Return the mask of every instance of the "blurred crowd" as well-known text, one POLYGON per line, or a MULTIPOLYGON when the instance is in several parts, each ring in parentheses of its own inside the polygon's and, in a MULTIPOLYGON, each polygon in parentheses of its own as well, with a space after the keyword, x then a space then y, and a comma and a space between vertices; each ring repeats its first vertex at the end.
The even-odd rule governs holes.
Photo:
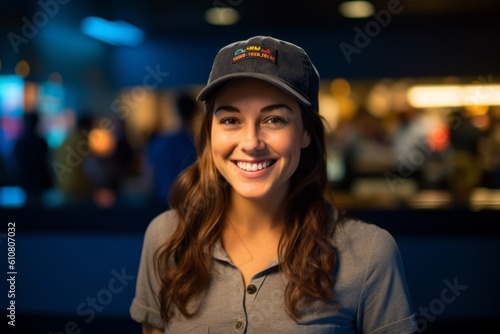
MULTIPOLYGON (((339 122, 328 138, 334 161, 333 168, 343 172, 331 181, 339 194, 345 191, 354 199, 366 198, 370 201, 377 201, 389 198, 398 205, 403 206, 417 193, 431 193, 438 194, 447 200, 447 205, 453 207, 470 207, 471 196, 476 189, 500 189, 500 116, 491 114, 476 116, 463 108, 454 108, 444 112, 435 113, 409 108, 385 117, 377 117, 362 109, 349 121, 339 122)), ((377 203, 365 203, 360 205, 376 207, 377 203)))
POLYGON ((143 135, 128 131, 126 119, 93 117, 91 111, 83 110, 79 112, 73 126, 60 146, 54 149, 50 148, 46 138, 41 134, 40 113, 36 110, 24 114, 21 134, 14 146, 13 155, 14 161, 8 161, 15 168, 6 168, 6 162, 0 159, 0 187, 20 187, 26 196, 20 205, 33 206, 53 206, 90 204, 107 207, 120 203, 147 203, 166 207, 168 190, 175 177, 186 167, 195 162, 196 154, 194 143, 193 121, 198 113, 198 103, 187 93, 179 93, 176 99, 175 112, 181 123, 175 130, 165 131, 160 128, 152 130, 144 140, 142 146, 138 147, 130 140, 132 136, 143 135))
MULTIPOLYGON (((196 159, 194 140, 196 121, 202 107, 189 93, 178 93, 174 105, 180 123, 175 129, 153 129, 139 146, 131 143, 131 136, 138 135, 128 131, 127 119, 113 118, 93 118, 91 112, 82 110, 78 115, 72 130, 56 149, 51 149, 46 140, 40 133, 40 116, 36 111, 24 114, 22 135, 16 142, 14 150, 15 164, 14 173, 7 171, 4 163, 0 163, 0 187, 15 186, 22 188, 26 196, 24 205, 55 206, 59 205, 90 204, 107 207, 122 203, 139 203, 167 207, 168 190, 176 176, 196 159)), ((360 110, 351 119, 338 122, 327 138, 330 151, 329 162, 332 185, 338 193, 353 196, 369 193, 387 192, 397 197, 406 198, 417 191, 433 189, 449 192, 453 206, 467 206, 472 191, 477 187, 500 189, 500 119, 491 117, 487 127, 477 126, 477 119, 463 109, 454 109, 436 123, 419 110, 410 109, 385 118, 376 117, 365 110, 360 110)))

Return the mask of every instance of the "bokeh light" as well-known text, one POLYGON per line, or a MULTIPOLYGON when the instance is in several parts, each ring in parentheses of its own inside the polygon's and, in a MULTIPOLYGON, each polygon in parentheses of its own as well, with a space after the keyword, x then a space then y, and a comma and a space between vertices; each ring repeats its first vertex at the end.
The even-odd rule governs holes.
POLYGON ((30 74, 30 66, 28 62, 24 60, 22 60, 18 62, 15 67, 15 73, 20 76, 20 77, 25 78, 30 74))
POLYGON ((89 136, 89 141, 92 151, 96 156, 103 157, 109 156, 113 151, 115 147, 115 139, 111 132, 98 128, 97 128, 90 131, 89 136))

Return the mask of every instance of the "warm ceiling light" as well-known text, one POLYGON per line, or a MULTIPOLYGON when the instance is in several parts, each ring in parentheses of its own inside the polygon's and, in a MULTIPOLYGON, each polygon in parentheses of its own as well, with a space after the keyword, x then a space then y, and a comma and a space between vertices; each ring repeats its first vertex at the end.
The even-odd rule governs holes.
POLYGON ((500 85, 496 84, 483 84, 479 85, 424 85, 414 86, 409 89, 407 95, 409 103, 413 106, 417 108, 444 107, 454 107, 476 105, 500 105, 500 85))
POLYGON ((340 4, 339 6, 339 10, 342 15, 348 18, 365 18, 371 16, 374 12, 373 6, 370 2, 366 1, 348 1, 340 4))
POLYGON ((205 18, 208 23, 215 25, 232 25, 238 22, 240 17, 239 13, 234 8, 228 7, 214 7, 209 9, 205 13, 205 18))

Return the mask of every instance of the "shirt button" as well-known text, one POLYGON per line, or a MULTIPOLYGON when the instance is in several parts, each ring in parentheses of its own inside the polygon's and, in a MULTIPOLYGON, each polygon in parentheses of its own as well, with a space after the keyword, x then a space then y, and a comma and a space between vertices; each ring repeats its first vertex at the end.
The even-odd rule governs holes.
POLYGON ((235 324, 236 329, 240 330, 242 329, 244 324, 243 323, 242 321, 237 321, 236 326, 235 324))
POLYGON ((247 290, 247 291, 249 294, 253 294, 257 291, 257 287, 255 285, 252 284, 248 285, 247 290))

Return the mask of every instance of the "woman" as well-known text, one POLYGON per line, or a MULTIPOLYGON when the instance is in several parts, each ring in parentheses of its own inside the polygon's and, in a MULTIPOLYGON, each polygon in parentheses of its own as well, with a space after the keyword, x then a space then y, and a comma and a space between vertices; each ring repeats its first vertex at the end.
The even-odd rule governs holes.
POLYGON ((305 52, 295 45, 269 37, 258 36, 223 47, 216 57, 208 83, 198 97, 206 108, 197 145, 199 159, 179 177, 171 190, 170 203, 172 209, 155 218, 146 231, 135 297, 131 307, 131 316, 143 325, 143 333, 410 333, 417 330, 415 319, 410 310, 410 302, 398 249, 392 237, 385 231, 373 225, 343 218, 335 208, 327 179, 324 128, 318 112, 319 75, 305 52))

